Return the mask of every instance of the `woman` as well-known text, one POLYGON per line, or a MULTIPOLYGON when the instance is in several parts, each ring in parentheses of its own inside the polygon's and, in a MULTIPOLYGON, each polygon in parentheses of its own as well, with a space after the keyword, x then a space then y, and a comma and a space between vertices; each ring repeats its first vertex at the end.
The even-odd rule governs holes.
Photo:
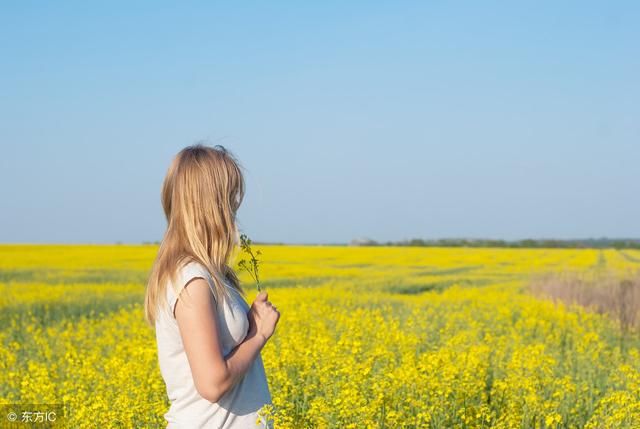
POLYGON ((267 299, 267 292, 261 292, 249 308, 237 276, 229 263, 239 243, 236 214, 244 196, 244 180, 238 163, 230 152, 221 146, 209 147, 198 143, 180 151, 172 162, 163 183, 162 202, 168 225, 150 274, 145 297, 145 317, 148 324, 155 327, 160 369, 171 405, 165 416, 169 428, 262 428, 273 426, 261 413, 263 405, 272 404, 260 351, 274 332, 281 313, 267 299))

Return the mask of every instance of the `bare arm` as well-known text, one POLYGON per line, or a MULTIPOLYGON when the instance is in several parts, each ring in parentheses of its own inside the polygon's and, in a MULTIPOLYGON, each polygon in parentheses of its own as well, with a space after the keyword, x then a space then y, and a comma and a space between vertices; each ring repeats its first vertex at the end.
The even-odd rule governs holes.
POLYGON ((244 341, 231 351, 225 359, 223 355, 221 342, 218 333, 217 311, 214 300, 206 280, 201 278, 195 278, 187 284, 189 297, 186 301, 178 299, 175 308, 175 315, 181 335, 184 347, 191 369, 196 389, 202 397, 212 402, 217 402, 221 396, 237 383, 248 370, 250 366, 261 350, 270 336, 268 329, 257 329, 253 324, 244 341))

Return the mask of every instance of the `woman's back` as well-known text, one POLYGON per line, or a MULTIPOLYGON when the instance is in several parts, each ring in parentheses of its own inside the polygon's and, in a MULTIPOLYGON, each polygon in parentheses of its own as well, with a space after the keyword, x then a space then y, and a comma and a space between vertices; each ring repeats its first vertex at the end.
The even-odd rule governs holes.
MULTIPOLYGON (((200 396, 195 385, 176 319, 173 314, 177 297, 169 283, 166 290, 168 307, 160 309, 156 322, 156 334, 160 370, 166 385, 168 397, 171 402, 170 408, 164 416, 168 423, 168 428, 186 427, 191 428, 261 428, 268 427, 263 417, 258 423, 258 410, 266 404, 272 403, 261 355, 257 355, 246 374, 214 404, 200 396)), ((226 285, 231 291, 232 301, 216 302, 220 342, 225 356, 242 343, 249 329, 248 312, 250 308, 236 289, 226 285)), ((202 277, 213 287, 212 279, 204 266, 192 260, 178 272, 177 280, 180 291, 192 278, 202 277)))

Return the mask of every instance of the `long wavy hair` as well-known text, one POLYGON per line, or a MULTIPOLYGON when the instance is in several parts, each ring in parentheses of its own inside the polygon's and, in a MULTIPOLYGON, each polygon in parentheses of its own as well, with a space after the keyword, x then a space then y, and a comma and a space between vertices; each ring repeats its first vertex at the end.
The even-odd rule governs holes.
POLYGON ((218 302, 231 296, 227 286, 223 285, 225 281, 244 296, 246 295, 240 284, 239 278, 228 262, 235 257, 239 240, 239 234, 236 222, 236 213, 244 198, 245 186, 241 166, 232 153, 221 145, 207 146, 201 143, 196 143, 181 150, 172 161, 162 184, 161 199, 168 225, 148 279, 144 301, 145 321, 154 327, 160 309, 167 305, 166 288, 170 281, 177 296, 179 286, 175 282, 178 270, 189 262, 196 261, 205 266, 216 284, 211 290, 218 302))

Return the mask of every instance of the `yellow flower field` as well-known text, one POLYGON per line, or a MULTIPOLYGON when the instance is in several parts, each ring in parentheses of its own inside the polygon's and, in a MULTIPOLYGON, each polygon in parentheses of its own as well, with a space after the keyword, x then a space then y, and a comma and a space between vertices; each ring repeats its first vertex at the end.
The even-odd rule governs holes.
MULTIPOLYGON (((274 401, 273 417, 277 428, 575 428, 640 428, 640 343, 638 336, 622 339, 617 323, 608 317, 534 298, 524 291, 528 279, 545 271, 587 271, 606 267, 621 272, 640 268, 639 251, 555 249, 501 249, 253 245, 262 251, 261 279, 282 316, 275 334, 262 353, 274 401)), ((164 427, 168 401, 158 367, 154 332, 143 321, 142 304, 146 277, 158 247, 151 245, 0 245, 0 344, 0 403, 66 403, 69 427, 164 427)), ((239 272, 246 288, 248 302, 258 293, 245 272, 239 272)))

